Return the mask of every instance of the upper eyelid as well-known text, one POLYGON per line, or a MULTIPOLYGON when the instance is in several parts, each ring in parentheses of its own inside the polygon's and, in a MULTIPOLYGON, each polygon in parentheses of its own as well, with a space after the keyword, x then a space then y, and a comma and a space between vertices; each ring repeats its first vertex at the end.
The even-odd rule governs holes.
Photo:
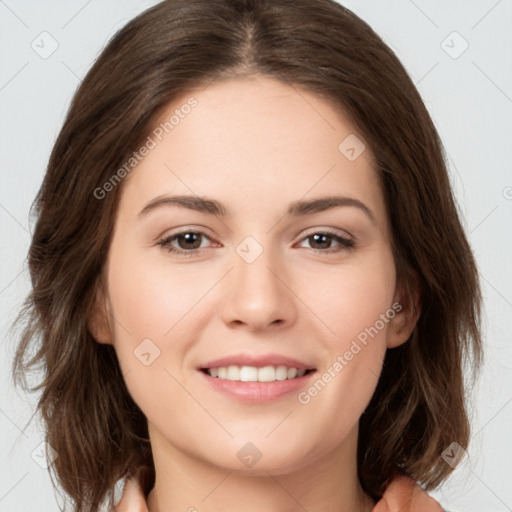
POLYGON ((200 230, 188 229, 180 231, 170 234, 162 236, 158 238, 158 243, 164 242, 168 242, 170 240, 175 240, 176 238, 185 234, 192 233, 200 235, 206 238, 212 242, 217 243, 213 238, 213 237, 209 235, 205 232, 200 230))
POLYGON ((313 228, 306 230, 302 237, 302 238, 318 233, 324 233, 328 234, 332 236, 338 236, 344 238, 349 238, 353 240, 357 240, 352 234, 345 230, 341 230, 340 228, 313 228))
POLYGON ((176 232, 172 229, 164 231, 163 234, 159 235, 155 237, 155 241, 159 241, 178 236, 183 234, 190 233, 196 233, 201 234, 211 239, 215 237, 209 234, 209 229, 204 227, 190 227, 184 226, 186 227, 174 228, 178 230, 176 232))

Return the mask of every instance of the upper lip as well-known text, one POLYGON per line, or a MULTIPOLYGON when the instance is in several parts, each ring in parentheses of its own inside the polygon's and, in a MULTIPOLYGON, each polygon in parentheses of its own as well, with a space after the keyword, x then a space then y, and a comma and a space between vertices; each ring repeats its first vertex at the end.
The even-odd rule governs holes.
POLYGON ((295 359, 285 356, 277 354, 264 354, 260 355, 248 354, 238 354, 224 357, 209 361, 199 367, 202 369, 206 369, 233 366, 231 365, 242 366, 262 367, 267 366, 285 366, 291 368, 314 370, 314 367, 295 359))

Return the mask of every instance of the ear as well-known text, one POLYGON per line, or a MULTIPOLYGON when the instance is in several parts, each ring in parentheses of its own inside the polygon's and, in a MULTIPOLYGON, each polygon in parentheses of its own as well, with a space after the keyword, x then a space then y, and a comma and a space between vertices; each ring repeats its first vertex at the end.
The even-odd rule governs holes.
POLYGON ((395 293, 393 301, 393 308, 397 314, 391 320, 387 331, 386 344, 387 348, 394 348, 399 346, 406 342, 410 337, 415 328, 421 312, 421 300, 419 280, 414 272, 411 277, 410 286, 406 286, 403 282, 398 284, 395 293))
POLYGON ((96 341, 103 344, 113 344, 113 336, 111 331, 109 319, 110 315, 108 305, 108 300, 100 285, 96 289, 94 303, 88 319, 88 330, 96 341))

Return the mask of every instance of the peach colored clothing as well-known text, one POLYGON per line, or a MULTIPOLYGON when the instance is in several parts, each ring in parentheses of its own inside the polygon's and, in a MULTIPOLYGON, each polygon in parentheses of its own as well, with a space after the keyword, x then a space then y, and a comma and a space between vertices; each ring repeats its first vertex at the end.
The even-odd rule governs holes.
MULTIPOLYGON (((397 476, 388 487, 379 501, 373 509, 373 512, 444 512, 438 503, 425 492, 410 478, 403 476, 397 476)), ((115 509, 115 512, 148 512, 146 504, 146 499, 143 494, 137 483, 132 479, 127 482, 123 493, 122 500, 115 509)))
POLYGON ((372 512, 443 512, 443 510, 436 500, 431 497, 417 484, 410 478, 403 476, 397 476, 391 483, 385 491, 383 495, 374 508, 372 512))

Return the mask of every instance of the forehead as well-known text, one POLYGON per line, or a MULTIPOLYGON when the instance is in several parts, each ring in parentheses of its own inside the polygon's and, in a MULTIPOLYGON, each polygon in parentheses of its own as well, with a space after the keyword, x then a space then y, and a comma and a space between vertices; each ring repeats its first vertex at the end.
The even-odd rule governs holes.
POLYGON ((263 204, 267 210, 301 198, 338 193, 355 197, 372 206, 377 218, 384 219, 384 202, 371 151, 343 113, 329 102, 296 86, 292 86, 271 78, 259 77, 240 78, 214 82, 205 88, 192 90, 176 99, 162 111, 149 132, 153 147, 131 173, 123 195, 133 203, 148 201, 156 196, 167 193, 194 194, 214 197, 228 204, 263 204))

